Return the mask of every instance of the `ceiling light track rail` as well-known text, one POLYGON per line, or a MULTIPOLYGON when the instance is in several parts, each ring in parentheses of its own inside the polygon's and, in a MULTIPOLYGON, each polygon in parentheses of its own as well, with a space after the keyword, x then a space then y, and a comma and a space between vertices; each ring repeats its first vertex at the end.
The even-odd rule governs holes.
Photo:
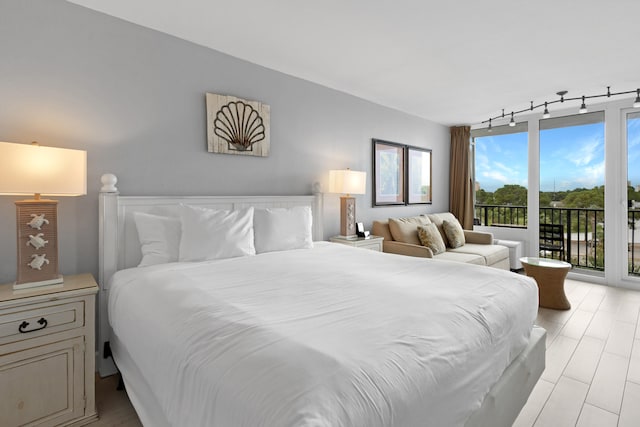
POLYGON ((491 130, 493 120, 503 119, 510 116, 509 126, 515 126, 516 124, 513 116, 520 114, 533 111, 544 106, 543 118, 549 118, 550 116, 548 106, 558 103, 580 100, 582 101, 579 111, 579 113, 587 113, 586 100, 598 98, 607 98, 635 93, 637 94, 633 106, 635 108, 640 108, 640 88, 633 90, 617 92, 611 92, 610 86, 607 86, 607 92, 602 94, 592 95, 585 95, 574 97, 564 97, 569 92, 565 91, 560 91, 556 93, 561 98, 551 101, 546 101, 535 106, 533 101, 530 101, 530 106, 524 109, 505 114, 505 110, 503 108, 501 114, 483 121, 480 123, 484 124, 488 123, 488 129, 491 130))

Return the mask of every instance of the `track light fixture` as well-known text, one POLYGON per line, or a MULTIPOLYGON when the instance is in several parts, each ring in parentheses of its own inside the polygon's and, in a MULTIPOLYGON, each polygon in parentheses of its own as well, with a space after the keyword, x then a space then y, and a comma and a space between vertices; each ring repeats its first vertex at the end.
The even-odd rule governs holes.
MULTIPOLYGON (((580 114, 586 113, 588 110, 586 106, 586 100, 588 99, 605 97, 609 98, 615 96, 627 95, 636 92, 636 97, 633 104, 633 108, 640 108, 640 88, 634 90, 619 92, 610 92, 610 86, 607 86, 607 92, 602 94, 567 98, 564 97, 568 93, 566 90, 555 92, 560 98, 553 101, 546 101, 535 106, 532 100, 529 107, 518 111, 512 111, 509 123, 509 126, 515 126, 516 124, 514 116, 522 113, 529 112, 541 107, 544 107, 543 116, 544 119, 551 117, 548 107, 548 105, 570 101, 581 100, 582 102, 579 111, 580 114)), ((501 114, 481 122, 482 124, 489 123, 488 131, 490 131, 492 127, 492 119, 505 119, 505 113, 503 108, 501 114)))
POLYGON ((585 102, 585 96, 582 96, 582 103, 580 107, 579 112, 581 114, 583 114, 587 112, 587 108, 585 102))

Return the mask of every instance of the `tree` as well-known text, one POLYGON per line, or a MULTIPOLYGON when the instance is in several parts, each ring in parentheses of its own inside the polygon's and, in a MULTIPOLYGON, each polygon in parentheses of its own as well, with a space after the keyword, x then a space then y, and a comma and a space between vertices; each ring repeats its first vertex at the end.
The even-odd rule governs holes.
MULTIPOLYGON (((640 202, 640 192, 636 191, 633 186, 628 186, 627 191, 627 199, 629 202, 633 201, 640 202)), ((631 205, 631 203, 628 204, 631 205)))
POLYGON ((479 189, 476 193, 476 204, 485 205, 489 205, 494 204, 493 192, 488 192, 483 189, 479 189))
POLYGON ((527 188, 519 185, 512 184, 508 184, 496 190, 494 194, 494 201, 496 205, 501 205, 527 206, 527 188))
POLYGON ((604 208, 604 185, 590 189, 577 189, 569 193, 563 202, 563 206, 569 208, 604 208))
POLYGON ((540 192, 539 199, 539 205, 541 208, 544 207, 549 207, 551 206, 552 198, 551 194, 547 192, 540 192))

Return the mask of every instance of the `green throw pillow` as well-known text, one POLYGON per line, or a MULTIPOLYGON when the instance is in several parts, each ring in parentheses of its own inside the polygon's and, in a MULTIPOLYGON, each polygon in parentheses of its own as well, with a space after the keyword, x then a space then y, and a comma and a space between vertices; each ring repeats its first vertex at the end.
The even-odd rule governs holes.
POLYGON ((418 234, 420 241, 422 245, 431 249, 434 255, 446 252, 446 247, 443 240, 441 235, 435 224, 431 223, 430 224, 422 225, 417 227, 418 234))
POLYGON ((465 243, 465 239, 464 232, 460 224, 457 220, 451 221, 443 220, 443 228, 445 232, 448 241, 451 248, 457 248, 463 246, 465 243))

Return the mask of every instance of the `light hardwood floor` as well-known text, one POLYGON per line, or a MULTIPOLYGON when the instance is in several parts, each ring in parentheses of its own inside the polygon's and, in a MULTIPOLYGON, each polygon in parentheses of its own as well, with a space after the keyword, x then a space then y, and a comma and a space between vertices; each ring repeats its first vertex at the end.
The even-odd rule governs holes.
MULTIPOLYGON (((514 427, 560 427, 567 426, 590 427, 640 427, 640 329, 638 323, 640 308, 640 292, 591 284, 567 279, 565 285, 566 293, 572 305, 571 310, 561 311, 539 308, 538 324, 547 329, 547 367, 515 423, 514 427)), ((124 391, 116 391, 117 377, 97 379, 96 396, 100 420, 89 425, 97 427, 118 426, 125 427, 141 425, 124 391)))
POLYGON ((640 309, 640 292, 586 283, 567 279, 565 283, 565 290, 572 306, 568 312, 539 308, 537 323, 547 330, 546 369, 516 421, 513 427, 560 427, 567 426, 588 427, 640 427, 640 330, 637 325, 640 309))
POLYGON ((96 401, 99 418, 98 421, 88 424, 93 427, 140 427, 142 426, 129 400, 125 391, 117 390, 118 380, 118 376, 115 375, 104 378, 96 377, 96 401))

